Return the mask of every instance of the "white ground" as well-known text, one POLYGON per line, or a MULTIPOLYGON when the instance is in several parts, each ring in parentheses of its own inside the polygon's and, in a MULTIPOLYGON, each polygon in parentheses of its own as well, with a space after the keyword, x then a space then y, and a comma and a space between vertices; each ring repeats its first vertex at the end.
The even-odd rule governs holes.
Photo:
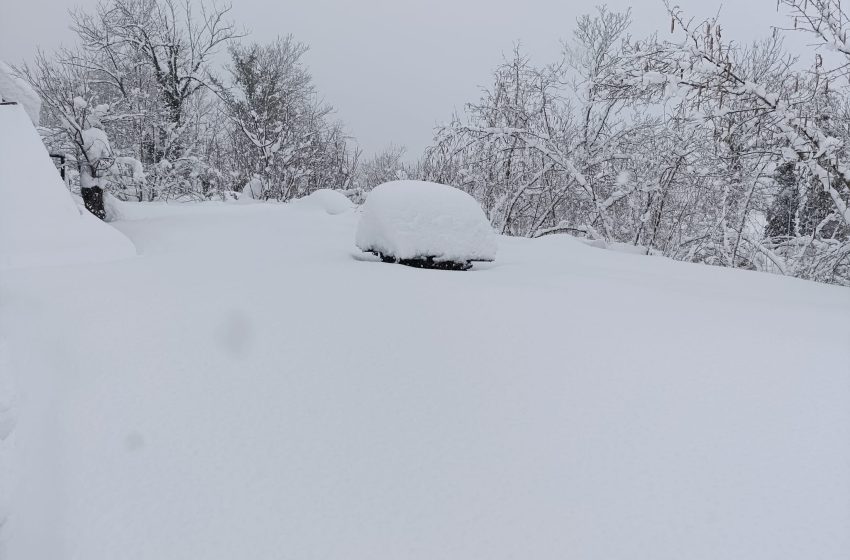
POLYGON ((497 261, 464 273, 414 269, 371 261, 353 247, 355 212, 332 215, 312 205, 210 205, 125 205, 118 227, 136 244, 140 257, 104 264, 20 269, 0 274, 0 370, 5 371, 0 418, 14 418, 3 505, 11 514, 0 535, 8 560, 452 559, 850 559, 850 290, 761 274, 692 265, 592 248, 568 238, 501 239, 497 261))

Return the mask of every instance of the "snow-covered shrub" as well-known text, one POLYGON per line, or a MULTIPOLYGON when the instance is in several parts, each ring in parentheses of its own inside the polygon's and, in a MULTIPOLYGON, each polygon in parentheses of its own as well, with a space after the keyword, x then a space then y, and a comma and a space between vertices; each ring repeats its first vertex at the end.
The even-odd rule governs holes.
POLYGON ((470 103, 448 123, 438 127, 433 145, 427 149, 416 177, 458 187, 477 198, 498 233, 531 237, 564 233, 603 243, 624 243, 679 260, 771 272, 850 286, 850 88, 850 13, 840 0, 780 0, 798 32, 808 34, 821 53, 804 53, 800 58, 786 50, 779 32, 747 45, 727 39, 717 18, 696 24, 672 3, 668 7, 674 39, 666 40, 657 34, 642 40, 630 38, 631 13, 598 8, 595 14, 581 16, 560 60, 540 67, 518 48, 494 70, 493 81, 477 102, 470 103), (815 62, 808 70, 797 62, 815 62))
POLYGON ((356 233, 356 245, 364 251, 377 254, 385 261, 423 267, 467 269, 472 261, 494 261, 497 249, 496 237, 478 202, 469 195, 453 187, 428 182, 407 180, 386 183, 375 188, 368 195, 356 233))
POLYGON ((258 200, 262 199, 264 191, 264 186, 262 181, 259 177, 255 176, 246 183, 239 196, 239 200, 249 201, 250 200, 258 200))
POLYGON ((328 214, 335 215, 343 213, 352 209, 355 205, 341 192, 329 189, 319 189, 304 197, 297 199, 292 202, 302 205, 308 205, 324 211, 328 214))
POLYGON ((330 119, 331 107, 317 101, 318 95, 309 72, 302 59, 308 48, 288 35, 270 44, 232 44, 229 49, 231 61, 227 68, 228 80, 220 82, 215 80, 222 100, 228 141, 234 155, 226 165, 246 183, 252 184, 254 178, 260 181, 259 188, 246 195, 252 199, 288 201, 329 186, 348 188, 354 174, 357 159, 348 145, 349 139, 340 125, 330 119))

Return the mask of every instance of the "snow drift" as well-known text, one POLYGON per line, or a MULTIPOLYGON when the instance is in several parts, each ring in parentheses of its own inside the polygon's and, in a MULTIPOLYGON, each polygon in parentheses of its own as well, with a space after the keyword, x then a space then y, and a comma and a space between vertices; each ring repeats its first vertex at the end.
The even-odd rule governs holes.
POLYGON ((136 254, 133 245, 123 234, 99 220, 88 212, 77 207, 22 106, 18 105, 2 105, 0 109, 0 212, 0 269, 26 266, 68 264, 109 260, 128 257, 136 254))
POLYGON ((453 187, 422 181, 403 180, 382 184, 371 191, 368 195, 356 233, 356 245, 363 251, 372 252, 397 259, 419 259, 433 257, 435 261, 467 262, 472 261, 492 261, 495 257, 497 249, 496 237, 480 205, 471 196, 453 187))

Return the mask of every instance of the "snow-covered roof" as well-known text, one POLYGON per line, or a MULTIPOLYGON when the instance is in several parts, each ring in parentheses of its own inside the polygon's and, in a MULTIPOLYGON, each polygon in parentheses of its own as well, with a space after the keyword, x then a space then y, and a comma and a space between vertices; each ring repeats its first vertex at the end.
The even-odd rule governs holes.
POLYGON ((26 81, 16 75, 10 66, 0 60, 0 100, 10 102, 15 102, 21 104, 24 108, 34 125, 38 127, 40 120, 41 100, 38 95, 26 81))

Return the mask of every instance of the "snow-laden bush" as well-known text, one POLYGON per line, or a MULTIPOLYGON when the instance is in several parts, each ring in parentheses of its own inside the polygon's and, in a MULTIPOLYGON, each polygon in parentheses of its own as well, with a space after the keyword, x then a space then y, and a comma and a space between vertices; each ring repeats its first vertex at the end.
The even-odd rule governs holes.
POLYGON ((442 268, 469 268, 471 261, 493 261, 497 250, 496 237, 479 203, 469 195, 453 187, 429 182, 405 180, 386 183, 375 188, 368 195, 356 233, 356 245, 364 251, 378 254, 383 260, 416 266, 442 268))
POLYGON ((324 211, 328 214, 333 215, 341 214, 352 209, 354 205, 345 195, 338 191, 327 189, 319 189, 306 196, 297 199, 293 202, 300 205, 312 206, 324 211))
POLYGON ((242 201, 259 200, 263 198, 264 188, 262 180, 255 175, 243 188, 239 196, 239 200, 242 201))

